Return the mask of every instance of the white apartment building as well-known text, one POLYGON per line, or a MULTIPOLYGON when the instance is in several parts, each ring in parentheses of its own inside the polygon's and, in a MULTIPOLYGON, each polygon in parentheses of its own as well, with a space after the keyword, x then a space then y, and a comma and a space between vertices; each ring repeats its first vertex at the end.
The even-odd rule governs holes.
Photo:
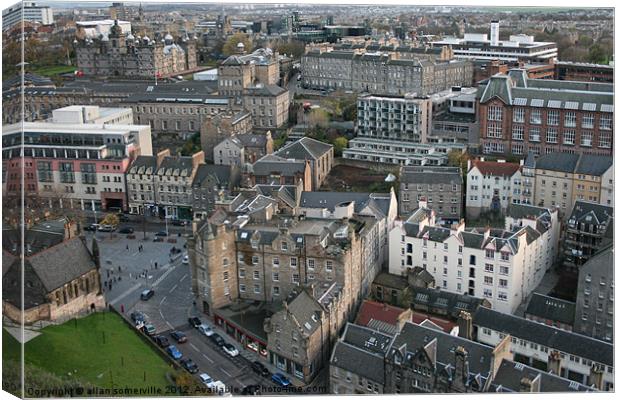
POLYGON ((465 229, 464 223, 448 228, 435 225, 435 213, 427 208, 425 202, 420 202, 420 207, 405 223, 397 221, 389 236, 389 273, 404 275, 408 268, 421 267, 433 275, 438 287, 443 290, 487 299, 495 310, 508 313, 514 312, 521 302, 534 290, 553 263, 557 255, 559 228, 557 212, 544 208, 518 204, 508 206, 504 229, 465 229))
POLYGON ((39 23, 47 25, 54 23, 52 7, 46 6, 42 6, 32 2, 20 2, 3 10, 2 14, 3 22, 3 30, 6 31, 19 22, 23 21, 39 23))
POLYGON ((613 164, 601 177, 600 202, 599 204, 614 207, 614 169, 613 164))
POLYGON ((466 208, 466 214, 468 218, 475 218, 479 217, 481 213, 488 211, 497 211, 504 214, 509 204, 514 203, 521 203, 522 180, 521 165, 516 163, 507 163, 503 161, 493 162, 485 161, 483 158, 479 160, 468 161, 466 208))

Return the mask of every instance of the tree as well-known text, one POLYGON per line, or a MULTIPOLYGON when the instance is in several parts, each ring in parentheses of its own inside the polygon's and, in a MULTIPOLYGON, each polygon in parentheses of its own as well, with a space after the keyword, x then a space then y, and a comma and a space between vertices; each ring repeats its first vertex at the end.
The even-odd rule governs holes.
POLYGON ((107 213, 104 217, 100 222, 100 224, 105 225, 117 226, 120 222, 119 216, 115 214, 111 213, 107 213))
POLYGON ((251 52, 253 48, 252 46, 252 42, 250 38, 247 34, 240 32, 233 35, 227 39, 222 48, 222 52, 225 56, 229 56, 237 53, 237 46, 239 43, 243 43, 245 47, 245 52, 251 52))
POLYGON ((341 156, 344 149, 346 149, 348 145, 348 139, 343 136, 339 136, 334 139, 332 143, 334 146, 334 151, 336 156, 341 156))
POLYGON ((315 127, 326 128, 329 123, 329 114, 323 109, 318 108, 312 110, 307 118, 308 124, 310 128, 315 127))

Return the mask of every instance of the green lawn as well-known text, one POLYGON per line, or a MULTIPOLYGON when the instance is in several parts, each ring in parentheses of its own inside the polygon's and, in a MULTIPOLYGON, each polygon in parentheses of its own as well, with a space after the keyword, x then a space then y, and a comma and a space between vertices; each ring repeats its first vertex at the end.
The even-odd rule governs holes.
POLYGON ((38 67, 32 68, 32 72, 36 74, 45 76, 50 77, 64 73, 70 72, 74 72, 76 70, 76 66, 58 65, 56 66, 48 66, 38 67))
MULTIPOLYGON (((44 328, 41 335, 27 342, 25 350, 26 363, 36 366, 62 377, 67 377, 69 372, 75 377, 99 387, 107 388, 118 387, 143 388, 152 386, 163 388, 169 385, 165 373, 174 371, 148 344, 144 343, 135 331, 124 323, 118 315, 107 312, 93 314, 84 318, 70 321, 64 324, 44 328)), ((3 332, 3 349, 4 357, 19 360, 19 343, 7 333, 3 332)))

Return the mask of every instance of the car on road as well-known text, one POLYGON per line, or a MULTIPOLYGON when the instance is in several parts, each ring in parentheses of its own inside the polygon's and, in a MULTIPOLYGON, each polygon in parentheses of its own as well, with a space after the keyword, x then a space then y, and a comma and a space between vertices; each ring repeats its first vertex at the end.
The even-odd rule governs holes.
POLYGON ((130 220, 130 218, 126 215, 121 213, 121 214, 118 215, 120 223, 121 222, 129 222, 130 220))
POLYGON ((187 255, 185 255, 182 260, 182 263, 185 264, 189 264, 189 256, 187 255))
POLYGON ((261 376, 266 377, 270 375, 269 371, 262 363, 258 361, 254 361, 251 365, 252 368, 254 372, 255 372, 261 376))
POLYGON ((177 343, 183 343, 187 341, 187 337, 184 332, 180 331, 174 331, 170 333, 171 337, 177 341, 177 343))
POLYGON ((228 343, 224 343, 222 346, 222 348, 226 353, 232 357, 235 357, 239 355, 239 351, 233 345, 228 343))
POLYGON ((146 301, 153 297, 154 295, 154 290, 152 289, 147 289, 143 291, 140 296, 141 300, 146 301))
POLYGON ((116 228, 116 227, 112 225, 108 225, 104 224, 105 225, 101 225, 96 229, 101 232, 113 232, 116 228))
POLYGON ((219 381, 215 381, 208 385, 208 386, 213 392, 221 396, 224 396, 229 397, 233 395, 230 393, 230 389, 227 389, 226 385, 223 382, 219 381))
POLYGON ((201 324, 202 326, 202 321, 197 317, 191 317, 188 319, 188 323, 194 328, 198 328, 201 324))
POLYGON ((188 224, 188 221, 184 220, 175 219, 177 220, 172 220, 172 225, 177 226, 184 226, 188 224))
POLYGON ((148 335, 149 336, 153 336, 156 332, 156 328, 151 324, 146 324, 143 328, 144 333, 148 335))
POLYGON ((199 369, 195 362, 188 358, 189 359, 184 359, 180 361, 181 366, 185 369, 192 374, 197 373, 199 369))
POLYGON ((134 233, 134 229, 131 227, 121 227, 118 232, 122 234, 130 234, 134 233))
POLYGON ((168 233, 165 231, 160 231, 156 233, 155 232, 155 236, 159 237, 163 237, 168 236, 168 233))
POLYGON ((221 347, 222 346, 226 343, 222 337, 219 334, 215 333, 214 334, 210 336, 210 339, 217 345, 221 347))
POLYGON ((97 230, 99 226, 98 224, 91 224, 85 227, 84 226, 84 231, 89 231, 93 232, 97 231, 97 230))
POLYGON ((281 386, 286 387, 290 386, 292 384, 291 383, 288 378, 281 373, 280 374, 279 372, 272 375, 271 380, 275 383, 281 386))
POLYGON ((204 384, 208 386, 209 385, 213 382, 213 379, 206 373, 201 373, 199 376, 200 381, 204 384))
POLYGON ((182 358, 182 353, 178 350, 176 346, 173 345, 169 345, 166 350, 167 352, 173 359, 178 360, 182 358))
POLYGON ((212 336, 214 333, 212 329, 206 324, 200 324, 202 325, 198 326, 198 331, 204 335, 208 337, 212 336))
POLYGON ((142 312, 138 311, 135 311, 130 314, 130 316, 131 320, 135 323, 133 324, 143 323, 145 320, 145 316, 142 312))
POLYGON ((169 346, 170 344, 168 340, 165 336, 161 335, 157 335, 159 336, 155 336, 154 339, 158 346, 165 348, 169 346))

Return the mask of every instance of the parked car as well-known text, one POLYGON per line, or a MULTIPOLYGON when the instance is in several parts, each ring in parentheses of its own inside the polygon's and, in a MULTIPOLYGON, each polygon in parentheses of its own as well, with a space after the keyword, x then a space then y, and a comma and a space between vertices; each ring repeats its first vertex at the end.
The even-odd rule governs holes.
POLYGON ((243 388, 241 392, 242 395, 260 395, 260 385, 248 385, 243 388))
POLYGON ((118 232, 122 234, 130 234, 134 233, 134 229, 131 227, 121 227, 118 232))
POLYGON ((182 366, 184 368, 189 372, 192 374, 197 373, 199 369, 195 362, 188 358, 188 359, 181 360, 180 363, 182 366))
POLYGON ((188 320, 189 324, 194 328, 198 328, 202 323, 200 319, 197 317, 190 317, 188 320))
POLYGON ((185 264, 189 264, 189 256, 187 255, 185 255, 182 260, 182 263, 185 264))
POLYGON ((257 361, 256 361, 251 364, 252 369, 258 374, 265 377, 269 376, 270 372, 269 371, 261 362, 257 361))
POLYGON ((155 336, 154 339, 158 346, 165 348, 169 346, 170 344, 168 340, 165 336, 161 335, 157 335, 159 336, 155 336))
POLYGON ((226 342, 224 340, 219 334, 215 333, 214 334, 210 336, 210 338, 215 344, 219 346, 223 346, 226 342))
POLYGON ((177 343, 183 343, 187 341, 187 337, 184 332, 180 331, 174 331, 169 335, 177 341, 177 343))
POLYGON ((212 336, 214 334, 213 330, 209 326, 205 324, 200 324, 202 325, 198 326, 198 331, 204 335, 208 337, 212 336))
POLYGON ((285 387, 290 386, 290 382, 287 377, 283 375, 284 374, 278 372, 278 373, 273 374, 271 380, 275 383, 281 386, 285 387))
POLYGON ((146 301, 153 297, 154 295, 154 290, 152 289, 147 289, 143 291, 140 296, 141 300, 146 301))
POLYGON ((118 215, 120 223, 121 222, 129 222, 130 220, 130 218, 126 215, 121 213, 121 214, 118 215))
POLYGON ((177 226, 183 226, 187 225, 187 222, 189 222, 185 220, 181 220, 175 219, 177 220, 172 220, 172 225, 177 226))
POLYGON ((239 351, 231 344, 227 343, 222 344, 222 348, 226 353, 232 357, 235 357, 239 355, 239 351))
POLYGON ((165 231, 160 231, 156 233, 155 236, 162 237, 168 236, 168 233, 165 231))
POLYGON ((182 353, 178 350, 176 346, 172 345, 171 345, 167 347, 167 352, 173 359, 178 360, 182 358, 182 353))
POLYGON ((131 321, 132 320, 137 326, 137 324, 142 323, 145 321, 145 316, 142 312, 138 311, 135 311, 130 314, 131 321))
POLYGON ((213 380, 209 375, 205 373, 201 373, 199 376, 200 381, 207 386, 213 382, 213 380))
POLYGON ((153 325, 149 323, 150 324, 146 324, 143 329, 145 334, 149 335, 150 336, 154 335, 156 333, 156 329, 153 325))

